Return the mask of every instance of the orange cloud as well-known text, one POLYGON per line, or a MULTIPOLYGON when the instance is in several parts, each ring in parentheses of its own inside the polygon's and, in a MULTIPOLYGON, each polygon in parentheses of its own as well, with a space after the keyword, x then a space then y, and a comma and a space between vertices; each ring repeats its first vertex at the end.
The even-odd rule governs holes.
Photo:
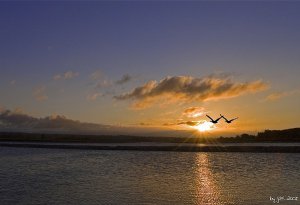
POLYGON ((189 118, 194 118, 202 116, 204 113, 204 108, 202 107, 190 107, 186 109, 185 109, 182 114, 184 115, 182 116, 185 116, 189 118))
POLYGON ((162 100, 170 102, 192 102, 194 101, 199 102, 211 100, 215 100, 235 97, 247 93, 253 93, 264 90, 269 86, 261 80, 241 83, 237 82, 233 82, 230 77, 218 77, 212 76, 201 78, 196 78, 189 76, 175 76, 173 77, 167 77, 163 79, 159 82, 155 81, 150 81, 141 86, 137 87, 130 92, 119 95, 114 97, 115 99, 120 100, 134 100, 134 108, 143 108, 148 107, 157 102, 162 102, 162 100))

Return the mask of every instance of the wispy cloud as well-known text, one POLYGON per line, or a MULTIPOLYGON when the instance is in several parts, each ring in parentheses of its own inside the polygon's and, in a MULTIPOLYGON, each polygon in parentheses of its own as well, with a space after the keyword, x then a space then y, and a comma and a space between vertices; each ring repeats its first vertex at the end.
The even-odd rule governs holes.
POLYGON ((189 76, 181 76, 167 77, 158 82, 156 81, 150 81, 141 86, 135 88, 131 91, 120 95, 114 96, 115 99, 120 100, 133 100, 134 102, 133 106, 136 108, 144 108, 153 105, 154 103, 165 99, 169 102, 191 102, 195 101, 199 102, 211 100, 215 100, 235 97, 247 93, 253 93, 264 90, 269 86, 261 80, 254 81, 241 83, 239 82, 233 82, 230 77, 219 77, 214 75, 206 77, 200 78, 196 78, 189 76))
POLYGON ((87 100, 90 101, 94 101, 98 99, 96 98, 103 96, 103 94, 99 92, 95 92, 97 93, 91 93, 87 95, 87 100))
POLYGON ((72 79, 80 75, 79 74, 78 72, 71 71, 67 71, 67 72, 60 74, 56 74, 58 75, 53 76, 53 80, 63 80, 72 79))
POLYGON ((100 70, 97 70, 92 73, 91 73, 89 77, 92 82, 93 86, 93 90, 94 89, 106 88, 112 86, 113 83, 109 80, 105 78, 105 77, 100 70))
POLYGON ((94 72, 90 74, 90 79, 94 80, 98 80, 102 78, 102 72, 99 70, 98 70, 94 71, 94 72))
POLYGON ((130 81, 131 79, 132 81, 132 76, 128 75, 130 74, 127 74, 123 75, 121 79, 116 81, 116 85, 117 84, 121 85, 126 83, 130 81))
POLYGON ((106 88, 111 86, 112 84, 112 82, 106 79, 101 79, 103 80, 98 80, 96 83, 95 81, 94 88, 98 89, 96 88, 106 88))
POLYGON ((265 101, 275 101, 280 99, 286 97, 298 94, 300 94, 300 90, 293 90, 291 91, 275 92, 268 95, 265 99, 265 101))
POLYGON ((60 74, 56 74, 58 75, 53 76, 53 80, 58 80, 62 79, 62 76, 60 74))
POLYGON ((44 86, 40 86, 36 88, 35 88, 33 92, 33 94, 34 98, 38 101, 44 101, 48 99, 48 96, 46 94, 46 87, 44 86))

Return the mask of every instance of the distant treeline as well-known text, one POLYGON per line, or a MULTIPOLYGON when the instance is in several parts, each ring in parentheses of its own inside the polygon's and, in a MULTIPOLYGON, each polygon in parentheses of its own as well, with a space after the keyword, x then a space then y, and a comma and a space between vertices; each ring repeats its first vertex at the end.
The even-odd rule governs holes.
POLYGON ((177 143, 232 143, 255 142, 300 142, 300 128, 292 128, 294 129, 276 130, 265 130, 264 132, 260 132, 256 135, 242 134, 235 137, 204 138, 190 137, 191 138, 175 137, 162 137, 138 136, 120 135, 116 136, 102 135, 101 136, 95 135, 87 135, 65 134, 50 134, 32 133, 10 132, 0 132, 0 141, 7 141, 30 142, 67 142, 90 143, 122 143, 145 142, 154 142, 177 143))
POLYGON ((217 140, 220 142, 300 142, 300 128, 291 128, 293 129, 277 130, 265 130, 264 132, 260 132, 256 135, 242 134, 235 137, 219 137, 217 140))

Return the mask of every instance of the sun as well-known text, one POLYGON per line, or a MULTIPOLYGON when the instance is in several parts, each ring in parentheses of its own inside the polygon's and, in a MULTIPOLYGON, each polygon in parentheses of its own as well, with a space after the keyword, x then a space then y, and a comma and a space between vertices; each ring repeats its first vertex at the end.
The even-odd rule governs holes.
POLYGON ((195 129, 196 129, 201 132, 203 132, 211 130, 215 128, 215 125, 212 123, 207 121, 203 121, 205 122, 202 122, 199 124, 195 126, 194 125, 195 129))

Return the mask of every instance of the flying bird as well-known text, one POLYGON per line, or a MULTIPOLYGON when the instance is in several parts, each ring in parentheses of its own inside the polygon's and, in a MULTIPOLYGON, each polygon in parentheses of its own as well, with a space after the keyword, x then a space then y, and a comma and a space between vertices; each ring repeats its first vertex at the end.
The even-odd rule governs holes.
POLYGON ((229 120, 222 115, 220 113, 221 118, 222 118, 227 122, 225 123, 230 123, 235 120, 239 118, 237 117, 229 120))
POLYGON ((219 122, 218 121, 222 118, 222 116, 218 118, 215 120, 210 117, 211 116, 205 115, 211 120, 209 121, 215 124, 219 122))

